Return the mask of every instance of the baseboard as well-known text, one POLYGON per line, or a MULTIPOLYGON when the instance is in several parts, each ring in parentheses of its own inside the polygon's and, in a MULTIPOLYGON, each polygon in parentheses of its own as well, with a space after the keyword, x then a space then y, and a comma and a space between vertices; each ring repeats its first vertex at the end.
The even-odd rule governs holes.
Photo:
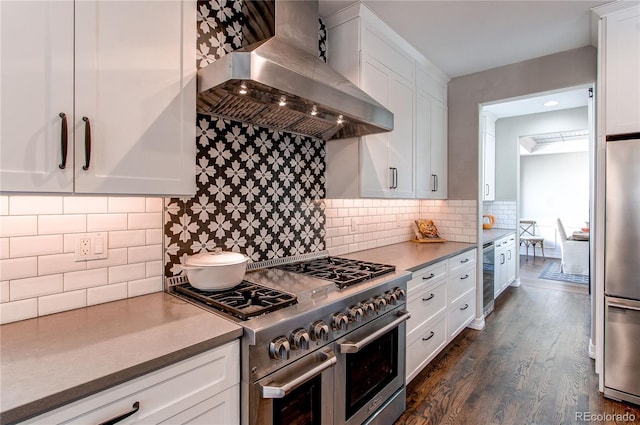
POLYGON ((483 330, 485 326, 485 322, 484 317, 480 318, 476 318, 467 326, 470 328, 476 330, 483 330))
POLYGON ((520 287, 521 285, 521 281, 519 277, 518 276, 510 285, 510 286, 515 287, 520 287))
POLYGON ((596 358, 596 347, 593 343, 591 339, 589 339, 588 352, 588 354, 590 358, 595 360, 596 358))

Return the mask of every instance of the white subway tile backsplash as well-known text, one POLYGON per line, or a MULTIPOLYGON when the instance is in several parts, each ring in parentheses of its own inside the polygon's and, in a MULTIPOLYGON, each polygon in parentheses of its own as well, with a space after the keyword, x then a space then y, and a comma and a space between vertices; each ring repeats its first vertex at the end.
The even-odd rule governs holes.
POLYGON ((63 290, 63 274, 56 274, 29 278, 10 280, 10 300, 14 301, 62 292, 63 290))
MULTIPOLYGON (((120 248, 134 246, 140 246, 145 245, 146 237, 146 230, 126 230, 124 231, 111 231, 108 236, 109 240, 109 248, 120 248)), ((162 232, 161 229, 157 229, 157 231, 162 232)))
POLYGON ((149 245, 162 244, 164 235, 162 229, 147 229, 146 232, 146 245, 149 245))
POLYGON ((72 214, 70 215, 42 215, 38 217, 38 234, 42 235, 53 234, 76 233, 82 233, 86 232, 86 215, 82 214, 72 214))
POLYGON ((145 212, 146 210, 146 201, 144 197, 108 197, 108 212, 111 213, 145 212))
POLYGON ((10 301, 9 294, 9 281, 0 281, 0 303, 5 303, 10 301))
POLYGON ((87 268, 90 269, 102 268, 127 264, 127 259, 128 257, 127 252, 127 248, 119 248, 115 249, 108 249, 108 257, 105 259, 87 261, 87 268))
POLYGON ((152 261, 145 263, 146 269, 145 276, 148 277, 163 276, 163 262, 162 260, 158 260, 156 261, 152 261))
POLYGON ((38 315, 41 316, 78 308, 85 307, 87 304, 87 295, 85 290, 76 290, 78 291, 67 292, 40 297, 38 299, 38 315))
POLYGON ((110 284, 115 283, 126 282, 126 281, 142 279, 146 277, 146 263, 138 263, 134 264, 129 264, 120 266, 108 267, 108 283, 110 284))
POLYGON ((0 304, 0 324, 4 324, 37 317, 38 313, 38 307, 37 298, 28 299, 0 304))
POLYGON ((129 263, 133 263, 144 262, 149 261, 160 260, 163 258, 162 245, 158 244, 159 245, 150 245, 139 247, 132 247, 128 248, 129 263))
POLYGON ((4 281, 5 280, 17 279, 37 276, 37 257, 25 257, 27 258, 6 259, 0 260, 0 280, 4 281))
POLYGON ((162 277, 158 276, 154 277, 138 280, 128 282, 128 297, 138 296, 150 293, 161 291, 163 288, 162 277))
POLYGON ((9 238, 0 238, 0 259, 4 259, 9 258, 9 238))
POLYGON ((64 292, 71 291, 104 285, 108 283, 108 268, 99 268, 101 269, 96 269, 73 272, 64 273, 64 292))
POLYGON ((9 200, 9 215, 29 215, 52 214, 63 214, 63 198, 60 196, 11 196, 9 200))
POLYGON ((0 223, 0 237, 28 236, 33 235, 37 235, 38 226, 37 223, 38 216, 34 215, 29 216, 2 216, 0 223))
POLYGON ((62 273, 74 271, 85 270, 87 266, 85 261, 76 262, 74 253, 65 253, 63 254, 47 255, 38 257, 38 275, 44 275, 62 273))
POLYGON ((145 211, 148 212, 162 212, 163 210, 163 198, 146 198, 146 206, 145 211))
POLYGON ((63 198, 63 206, 64 214, 91 214, 108 213, 108 203, 106 197, 78 196, 67 196, 63 198))
POLYGON ((151 213, 132 213, 128 214, 128 229, 152 229, 157 228, 162 226, 162 213, 158 212, 151 213))
POLYGON ((0 216, 8 215, 9 213, 9 197, 4 195, 3 195, 1 196, 0 197, 0 216))
POLYGON ((11 258, 45 255, 63 253, 63 235, 44 235, 42 236, 36 236, 14 237, 10 238, 10 254, 11 258))
POLYGON ((127 230, 127 214, 123 213, 124 214, 89 214, 87 217, 87 232, 111 231, 116 230, 127 230))
POLYGON ((89 306, 117 300, 127 298, 127 283, 121 283, 117 284, 107 285, 87 289, 87 305, 89 306))

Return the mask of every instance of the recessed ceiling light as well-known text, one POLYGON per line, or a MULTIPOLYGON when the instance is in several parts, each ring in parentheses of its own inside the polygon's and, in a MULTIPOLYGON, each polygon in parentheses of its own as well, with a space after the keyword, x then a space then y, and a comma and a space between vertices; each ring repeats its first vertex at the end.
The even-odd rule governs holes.
POLYGON ((559 102, 554 100, 552 100, 545 102, 543 105, 546 107, 550 107, 558 105, 559 102))

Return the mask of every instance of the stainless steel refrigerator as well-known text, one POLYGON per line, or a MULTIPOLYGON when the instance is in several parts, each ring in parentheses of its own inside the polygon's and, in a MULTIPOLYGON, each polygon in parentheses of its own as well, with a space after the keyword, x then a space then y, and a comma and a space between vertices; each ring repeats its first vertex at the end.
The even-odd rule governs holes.
POLYGON ((604 376, 605 396, 615 399, 640 404, 640 132, 606 137, 606 151, 605 259, 605 313, 604 376))

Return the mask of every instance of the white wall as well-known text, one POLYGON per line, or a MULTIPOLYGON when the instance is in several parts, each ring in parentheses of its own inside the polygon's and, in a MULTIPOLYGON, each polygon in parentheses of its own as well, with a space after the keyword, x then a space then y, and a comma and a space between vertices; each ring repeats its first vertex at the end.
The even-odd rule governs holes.
POLYGON ((561 154, 521 156, 521 197, 520 210, 522 218, 536 220, 538 225, 535 232, 545 237, 545 255, 560 258, 560 254, 555 227, 557 217, 561 218, 568 234, 584 226, 589 219, 589 157, 587 152, 561 154))

